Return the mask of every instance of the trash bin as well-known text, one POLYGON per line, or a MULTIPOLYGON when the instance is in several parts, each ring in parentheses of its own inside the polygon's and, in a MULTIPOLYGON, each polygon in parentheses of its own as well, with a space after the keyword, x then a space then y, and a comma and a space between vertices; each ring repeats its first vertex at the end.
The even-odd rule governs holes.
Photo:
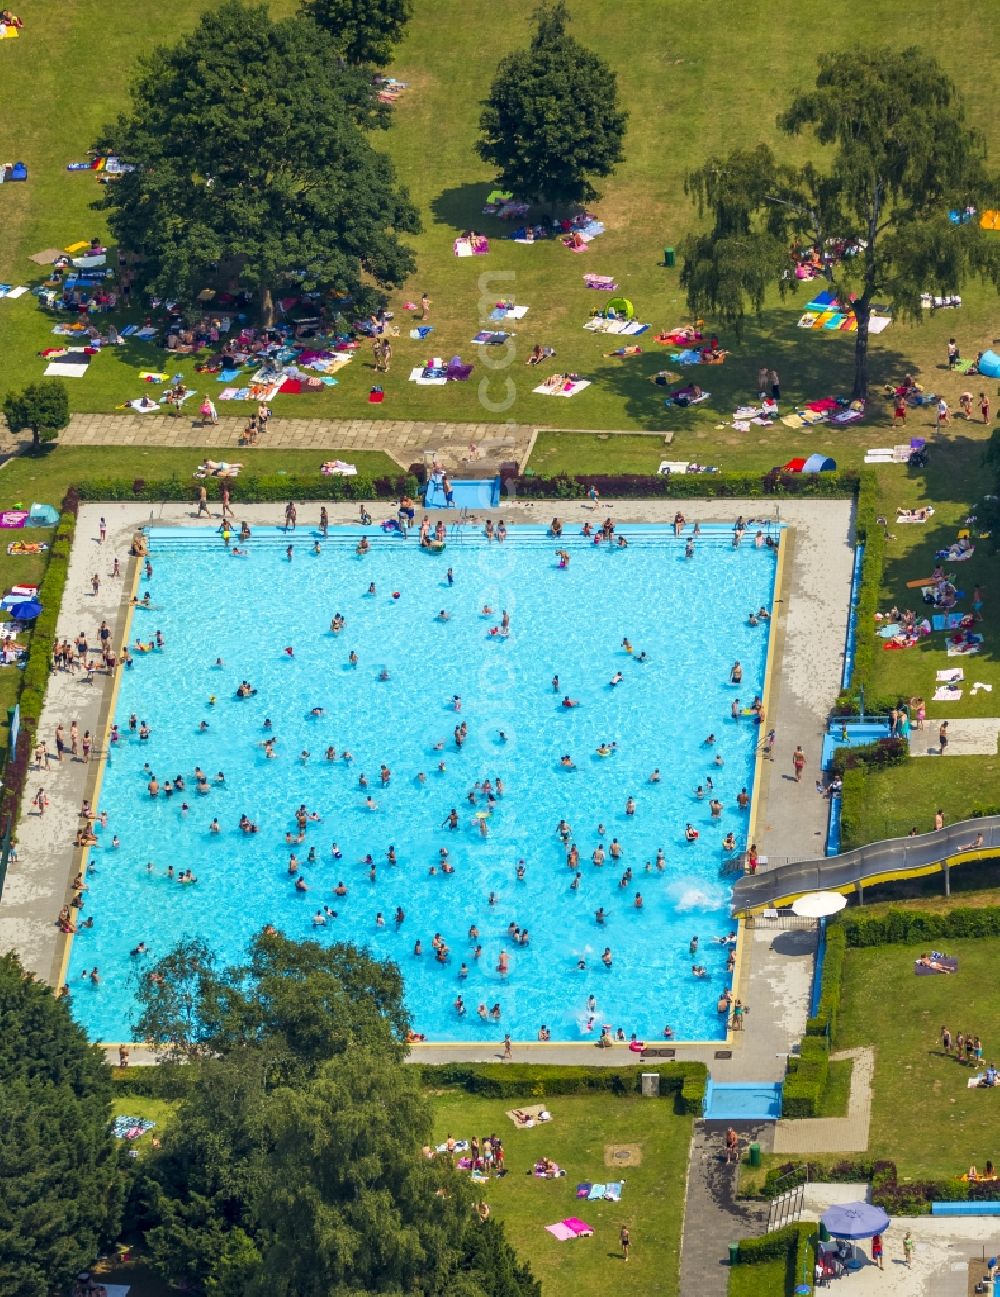
POLYGON ((728 1245, 729 1257, 729 1262, 730 1266, 735 1266, 739 1264, 739 1243, 731 1243, 728 1245))
POLYGON ((674 268, 676 261, 676 256, 675 249, 669 245, 664 248, 664 265, 669 268, 674 268))
POLYGON ((761 1165, 761 1148, 759 1143, 750 1143, 749 1148, 749 1165, 754 1168, 759 1168, 761 1165))
POLYGON ((821 1221, 819 1235, 821 1241, 825 1243, 830 1241, 830 1234, 828 1229, 825 1224, 821 1221))

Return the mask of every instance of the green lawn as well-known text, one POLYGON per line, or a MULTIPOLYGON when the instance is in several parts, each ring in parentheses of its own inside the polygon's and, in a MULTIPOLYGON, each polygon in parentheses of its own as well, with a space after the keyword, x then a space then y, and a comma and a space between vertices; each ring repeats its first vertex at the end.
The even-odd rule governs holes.
MULTIPOLYGON (((365 355, 343 372, 339 387, 316 395, 278 398, 278 415, 476 420, 487 417, 573 428, 669 428, 677 432, 676 453, 732 467, 783 462, 791 453, 823 449, 850 460, 866 445, 890 440, 882 403, 865 431, 793 433, 783 428, 741 434, 715 428, 752 389, 759 364, 774 364, 791 401, 845 390, 851 373, 851 340, 803 334, 794 324, 807 295, 780 304, 776 294, 742 339, 723 333, 732 357, 709 375, 713 401, 693 411, 666 410, 647 377, 666 363, 663 351, 649 340, 643 355, 627 362, 602 357, 609 343, 582 331, 583 321, 605 299, 582 284, 585 269, 613 275, 654 328, 677 324, 686 317, 677 272, 661 266, 663 245, 675 245, 699 218, 682 191, 684 171, 732 144, 734 126, 752 123, 749 139, 777 140, 773 117, 779 106, 815 78, 814 51, 883 39, 898 27, 898 6, 889 0, 832 9, 818 0, 758 0, 741 8, 738 24, 725 7, 699 11, 698 23, 682 23, 665 0, 648 5, 648 39, 636 40, 633 23, 609 21, 602 0, 574 0, 574 33, 605 56, 617 74, 630 116, 625 162, 594 208, 608 229, 588 253, 576 257, 556 242, 524 247, 498 238, 509 229, 479 212, 493 177, 473 153, 480 105, 501 54, 526 42, 534 0, 518 0, 474 15, 458 0, 416 0, 415 15, 392 71, 411 85, 394 110, 393 127, 379 142, 391 153, 422 212, 425 231, 414 239, 419 271, 391 301, 403 328, 383 406, 366 403, 372 376, 365 355), (486 371, 471 342, 483 309, 502 294, 531 307, 517 338, 518 356, 507 372, 486 371), (521 363, 536 340, 556 347, 559 367, 580 369, 594 385, 571 402, 532 395, 537 375, 521 363), (435 390, 406 383, 408 369, 431 352, 480 360, 472 382, 435 390), (402 302, 430 293, 435 333, 425 343, 410 341, 402 302), (459 261, 450 250, 455 234, 473 226, 493 239, 490 255, 459 261), (754 50, 754 76, 732 77, 749 47, 754 50), (508 376, 515 382, 512 403, 500 408, 508 376), (821 38, 802 44, 802 31, 821 32, 821 38)), ((31 179, 0 191, 4 235, 0 273, 7 282, 35 283, 42 275, 28 254, 103 233, 103 215, 89 206, 102 192, 93 174, 66 172, 66 162, 84 157, 98 129, 119 110, 136 55, 191 28, 208 0, 178 0, 168 8, 125 6, 110 24, 99 0, 77 0, 71 7, 31 9, 21 38, 0 48, 7 109, 0 121, 0 157, 25 159, 31 179)), ((994 330, 995 295, 974 283, 965 290, 963 308, 915 327, 898 323, 873 342, 873 377, 877 382, 910 368, 954 399, 960 384, 937 370, 949 333, 959 332, 965 354, 984 346, 994 330)), ((941 59, 966 96, 971 120, 995 143, 997 136, 991 82, 976 70, 995 53, 996 37, 973 8, 949 11, 930 0, 908 0, 906 28, 941 59)), ((158 351, 138 343, 99 357, 85 379, 70 384, 75 408, 104 411, 140 393, 136 371, 154 365, 190 376, 191 361, 167 362, 158 351)), ((1 387, 41 373, 37 352, 51 342, 51 321, 30 297, 0 304, 1 387)), ((795 140, 781 146, 790 159, 806 157, 807 143, 795 140)), ((295 0, 271 0, 273 13, 291 12, 295 0)))
MULTIPOLYGON (((934 829, 934 813, 941 807, 948 823, 969 818, 977 807, 1000 805, 1000 758, 980 756, 949 757, 942 762, 935 757, 915 758, 906 765, 868 774, 864 784, 864 793, 851 808, 858 818, 858 831, 850 840, 844 839, 843 850, 872 841, 905 836, 915 827, 921 834, 934 829)), ((936 724, 927 736, 936 741, 936 724)))
POLYGON ((780 1297, 786 1290, 786 1262, 780 1258, 753 1265, 739 1265, 730 1270, 728 1291, 729 1297, 780 1297))
POLYGON ((944 1054, 938 1042, 942 1023, 954 1033, 978 1034, 985 1045, 985 1061, 993 1061, 1000 1036, 1000 1005, 994 991, 1000 940, 985 939, 948 941, 946 952, 959 958, 959 972, 953 976, 916 978, 912 961, 921 951, 918 947, 897 945, 847 951, 843 999, 835 1046, 842 1049, 872 1043, 877 1052, 869 1152, 897 1161, 901 1176, 959 1176, 973 1163, 982 1167, 988 1157, 997 1161, 998 1095, 966 1087, 971 1071, 944 1054))
POLYGON ((847 1115, 853 1064, 850 1059, 832 1061, 829 1065, 827 1084, 821 1099, 817 1117, 843 1117, 847 1115))
POLYGON ((511 1241, 542 1282, 544 1292, 572 1293, 576 1297, 603 1297, 612 1289, 618 1297, 646 1297, 647 1293, 678 1294, 679 1244, 691 1119, 675 1115, 669 1102, 602 1096, 552 1099, 553 1122, 530 1130, 517 1130, 504 1114, 512 1103, 449 1093, 434 1096, 435 1140, 442 1143, 449 1133, 464 1139, 496 1132, 503 1138, 508 1176, 484 1186, 484 1196, 494 1214, 504 1221, 511 1241), (602 1182, 625 1178, 622 1203, 576 1201, 574 1191, 578 1181, 602 1182), (578 1216, 595 1228, 594 1237, 560 1244, 543 1227, 570 1216, 578 1216), (619 1171, 604 1164, 605 1147, 612 1144, 638 1144, 642 1163, 619 1171), (567 1177, 547 1182, 527 1173, 538 1156, 549 1156, 567 1170, 567 1177), (623 1222, 629 1226, 633 1246, 628 1266, 622 1264, 618 1235, 623 1222))
POLYGON ((141 1156, 150 1149, 152 1139, 161 1140, 165 1131, 175 1117, 179 1106, 178 1102, 149 1097, 139 1097, 127 1095, 116 1095, 112 1102, 112 1116, 116 1117, 125 1115, 147 1119, 156 1123, 155 1127, 129 1143, 130 1147, 138 1149, 141 1156))

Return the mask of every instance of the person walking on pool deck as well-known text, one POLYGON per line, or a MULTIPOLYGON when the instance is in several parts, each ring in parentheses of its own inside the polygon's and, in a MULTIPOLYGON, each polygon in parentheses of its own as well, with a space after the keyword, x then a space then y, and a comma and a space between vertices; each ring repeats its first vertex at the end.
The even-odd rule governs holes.
POLYGON ((801 782, 802 774, 806 764, 806 759, 801 745, 798 745, 794 751, 792 761, 794 773, 794 778, 796 782, 801 782))
POLYGON ((948 745, 949 740, 948 731, 948 721, 943 721, 939 728, 939 755, 943 756, 948 745))

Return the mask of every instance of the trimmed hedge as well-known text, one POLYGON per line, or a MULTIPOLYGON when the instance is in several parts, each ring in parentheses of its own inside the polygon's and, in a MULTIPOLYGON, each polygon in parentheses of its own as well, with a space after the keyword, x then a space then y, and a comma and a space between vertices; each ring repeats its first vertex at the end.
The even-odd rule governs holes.
MULTIPOLYGON (((244 472, 236 479, 226 480, 234 505, 309 499, 322 501, 396 499, 403 493, 417 498, 420 493, 419 481, 411 474, 376 478, 360 475, 353 477, 328 476, 321 474, 276 474, 256 475, 252 472, 244 472)), ((203 485, 212 501, 221 499, 223 480, 216 478, 199 480, 173 476, 167 479, 93 478, 78 484, 78 499, 91 502, 133 500, 156 502, 195 501, 203 485)))
POLYGON ((840 695, 835 711, 839 714, 853 714, 857 712, 859 691, 865 690, 867 711, 874 711, 875 699, 869 695, 878 642, 874 634, 875 616, 879 606, 885 555, 885 527, 876 521, 880 511, 878 480, 874 471, 865 470, 860 473, 855 527, 857 542, 865 544, 856 607, 856 632, 853 673, 850 688, 840 695))
POLYGON ((945 939, 994 937, 1000 935, 1000 906, 989 906, 979 908, 957 907, 941 914, 918 910, 890 909, 880 913, 871 913, 861 908, 845 912, 837 925, 828 932, 838 931, 842 932, 847 945, 855 947, 871 947, 886 944, 931 944, 945 939))
POLYGON ((988 1182, 969 1183, 956 1179, 899 1180, 895 1162, 862 1157, 846 1159, 811 1159, 805 1163, 785 1163, 772 1168, 767 1174, 759 1196, 769 1200, 794 1184, 809 1181, 849 1183, 870 1182, 872 1202, 891 1215, 913 1215, 928 1214, 933 1201, 993 1201, 997 1197, 996 1186, 988 1182))
POLYGON ((807 1034, 801 1041, 798 1056, 789 1056, 783 1090, 782 1115, 789 1118, 809 1118, 818 1116, 822 1097, 827 1083, 829 1061, 828 1042, 825 1037, 807 1034))
POLYGON ((800 1221, 763 1235, 739 1241, 738 1264, 751 1266, 773 1260, 784 1259, 786 1268, 784 1293, 789 1297, 804 1277, 812 1286, 815 1262, 815 1248, 818 1237, 818 1226, 816 1222, 800 1221))
POLYGON ((846 851, 862 844, 862 814, 865 803, 868 768, 862 764, 846 770, 842 777, 841 800, 841 851, 846 851))
POLYGON ((906 764, 910 759, 910 751, 907 741, 901 738, 884 738, 868 744, 848 747, 840 747, 836 749, 830 763, 830 769, 842 777, 847 770, 862 766, 872 771, 906 764))
POLYGON ((606 474, 538 476, 531 474, 514 479, 509 486, 512 497, 567 499, 583 498, 591 487, 596 487, 602 496, 609 498, 625 498, 782 497, 842 498, 854 495, 858 488, 858 475, 850 472, 817 474, 786 474, 773 470, 769 474, 737 473, 684 474, 680 475, 630 474, 610 475, 606 474))
POLYGON ((821 984, 821 990, 817 1014, 807 1020, 806 1037, 825 1037, 829 1039, 835 1035, 841 1000, 843 971, 847 944, 846 926, 842 920, 827 925, 826 944, 821 984))
POLYGON ((518 1099, 589 1093, 639 1094, 641 1089, 641 1073, 654 1072, 660 1076, 660 1097, 672 1096, 677 1112, 701 1116, 708 1074, 705 1064, 694 1062, 672 1062, 653 1067, 593 1067, 534 1064, 501 1064, 451 1063, 440 1065, 420 1065, 423 1084, 431 1088, 456 1087, 484 1097, 518 1099))

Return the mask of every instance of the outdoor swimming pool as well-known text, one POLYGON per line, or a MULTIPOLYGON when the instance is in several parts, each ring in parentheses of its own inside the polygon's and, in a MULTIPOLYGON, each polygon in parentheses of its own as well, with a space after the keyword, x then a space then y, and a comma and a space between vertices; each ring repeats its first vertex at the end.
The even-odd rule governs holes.
POLYGON ((514 527, 505 544, 489 543, 470 527, 453 531, 444 554, 433 555, 371 527, 371 553, 355 554, 360 529, 339 528, 314 556, 312 532, 258 531, 245 558, 228 554, 208 529, 152 532, 152 609, 135 611, 130 639, 165 636, 165 651, 141 654, 123 676, 115 717, 123 739, 112 747, 98 803, 110 818, 92 855, 86 911, 95 925, 74 938, 69 974, 74 1010, 95 1040, 130 1040, 134 989, 142 969, 184 935, 207 938, 223 962, 239 959, 250 936, 269 921, 291 936, 355 941, 402 966, 414 1028, 435 1040, 533 1039, 544 1022, 555 1040, 592 1039, 604 1022, 651 1040, 669 1023, 678 1038, 713 1039, 725 1033, 715 1002, 726 984, 726 949, 711 939, 728 931, 728 884, 719 874, 727 831, 744 847, 747 817, 735 804, 742 785, 750 789, 757 732, 751 717, 729 715, 735 696, 747 705, 763 686, 769 629, 747 624, 748 611, 772 603, 775 551, 753 547, 753 528, 735 552, 726 529, 705 529, 692 559, 665 528, 627 526, 625 551, 564 536, 571 565, 561 571, 542 528, 514 527), (469 789, 486 778, 504 786, 481 835, 482 792, 470 804, 469 789), (300 845, 285 845, 300 803, 321 815, 300 845), (578 889, 556 827, 564 817, 580 852, 578 889), (147 763, 160 783, 183 774, 184 792, 149 797, 147 763), (710 776, 725 810, 717 820, 694 790, 710 776), (697 934, 707 978, 693 978, 688 941, 697 934), (293 849, 309 891, 298 892, 286 866, 293 849), (430 944, 439 932, 451 950, 447 963, 437 962, 430 944), (529 945, 515 945, 507 933, 510 923, 529 930, 529 945), (167 867, 195 872, 193 887, 168 878, 167 867), (128 729, 132 713, 152 731, 145 743, 128 729), (273 723, 275 759, 263 753, 266 718, 273 723), (213 780, 206 796, 195 792, 196 765, 213 780), (480 1020, 478 1005, 500 1005, 500 1022, 480 1020), (326 904, 339 916, 316 928, 312 917, 326 904), (727 683, 734 658, 744 665, 740 689, 727 683), (430 872, 446 847, 454 873, 430 872), (242 812, 261 827, 253 836, 237 827, 242 812), (243 678, 258 691, 248 700, 234 697, 243 678), (102 980, 95 988, 80 975, 97 964, 102 980), (457 750, 453 730, 464 720, 469 734, 457 750), (144 961, 128 954, 142 940, 151 952, 144 961), (602 868, 591 863, 599 841, 608 857, 602 868), (491 634, 508 610, 510 635, 491 634), (341 634, 329 630, 335 612, 347 619, 341 634), (501 950, 509 956, 509 973, 496 971, 501 950), (607 759, 595 753, 604 742, 618 744, 607 759), (701 837, 684 840, 689 820, 701 837), (455 807, 459 828, 444 825, 455 807))

